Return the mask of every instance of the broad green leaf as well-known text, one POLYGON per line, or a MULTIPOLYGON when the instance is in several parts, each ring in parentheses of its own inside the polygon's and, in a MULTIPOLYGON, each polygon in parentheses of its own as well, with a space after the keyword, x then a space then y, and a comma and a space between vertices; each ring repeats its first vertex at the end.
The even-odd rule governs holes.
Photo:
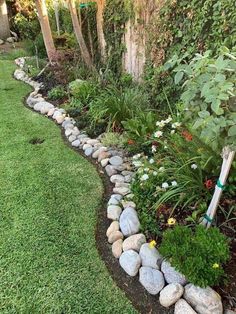
POLYGON ((234 125, 230 127, 228 131, 228 136, 236 136, 236 125, 234 125))
POLYGON ((212 101, 211 105, 211 109, 217 114, 218 110, 219 111, 221 103, 219 99, 214 99, 216 100, 212 101))
POLYGON ((175 83, 176 85, 179 84, 179 83, 182 79, 184 75, 184 73, 182 72, 177 72, 174 78, 175 83))
POLYGON ((207 111, 201 111, 199 112, 198 113, 199 117, 204 119, 210 116, 210 113, 207 111))

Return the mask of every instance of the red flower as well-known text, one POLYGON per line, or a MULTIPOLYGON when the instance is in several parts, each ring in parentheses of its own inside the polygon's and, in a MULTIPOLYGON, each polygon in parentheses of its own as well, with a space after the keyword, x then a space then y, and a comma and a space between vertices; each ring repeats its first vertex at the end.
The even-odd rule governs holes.
POLYGON ((183 132, 181 133, 183 137, 184 137, 186 141, 192 141, 193 139, 193 137, 191 133, 190 134, 187 130, 183 130, 185 131, 181 131, 183 132))
POLYGON ((135 144, 135 141, 131 139, 128 139, 127 143, 129 144, 127 145, 131 145, 135 144))
POLYGON ((207 189, 209 190, 213 188, 214 184, 212 180, 211 179, 207 179, 209 180, 206 180, 204 184, 207 189))

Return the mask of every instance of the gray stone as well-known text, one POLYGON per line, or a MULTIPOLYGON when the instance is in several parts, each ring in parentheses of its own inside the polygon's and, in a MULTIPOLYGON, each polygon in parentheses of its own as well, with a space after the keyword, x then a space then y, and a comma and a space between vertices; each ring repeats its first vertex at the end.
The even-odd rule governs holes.
POLYGON ((80 133, 79 129, 76 127, 75 126, 72 130, 72 135, 78 136, 80 133))
POLYGON ((93 146, 96 144, 100 143, 98 140, 94 139, 89 139, 88 141, 87 139, 87 144, 89 144, 93 146))
POLYGON ((74 147, 79 147, 80 145, 80 140, 78 139, 74 141, 73 140, 72 145, 74 147))
POLYGON ((122 196, 119 194, 113 194, 112 193, 111 198, 114 198, 118 200, 119 201, 123 200, 122 199, 122 196))
POLYGON ((130 188, 126 187, 115 187, 114 189, 113 187, 113 192, 119 194, 120 194, 124 196, 130 193, 130 188))
POLYGON ((181 299, 176 302, 175 307, 174 314, 197 314, 197 312, 195 312, 192 308, 184 299, 181 299))
POLYGON ((108 205, 119 205, 120 203, 121 202, 116 199, 117 198, 111 197, 108 202, 108 205))
POLYGON ((62 116, 61 112, 56 108, 56 109, 52 117, 54 119, 55 119, 60 116, 62 116))
POLYGON ((118 175, 115 175, 111 176, 110 181, 113 183, 118 183, 116 182, 120 183, 124 183, 124 176, 120 175, 116 174, 118 175))
POLYGON ((154 247, 150 247, 150 243, 146 243, 141 246, 140 253, 139 253, 141 258, 142 264, 142 266, 150 267, 155 269, 159 269, 162 261, 162 257, 159 253, 157 249, 154 247))
POLYGON ((113 166, 109 165, 108 164, 105 168, 105 170, 108 176, 111 176, 117 173, 117 172, 114 168, 113 166))
POLYGON ((49 110, 47 114, 48 117, 52 117, 55 111, 55 108, 53 108, 49 110))
POLYGON ((120 227, 123 234, 127 237, 132 235, 138 233, 140 228, 140 224, 137 213, 132 207, 127 207, 122 213, 120 217, 120 227))
POLYGON ((98 162, 100 162, 105 159, 108 159, 109 162, 110 153, 106 151, 102 151, 100 152, 99 153, 98 158, 98 162))
POLYGON ((43 101, 41 102, 37 102, 34 106, 34 110, 40 112, 42 114, 47 114, 50 109, 54 108, 55 107, 51 104, 47 102, 43 101))
POLYGON ((236 312, 232 310, 226 309, 224 312, 224 314, 236 314, 236 312))
POLYGON ((18 80, 20 80, 25 81, 27 79, 27 75, 26 74, 23 70, 17 69, 16 69, 14 73, 14 77, 18 80))
POLYGON ((116 188, 124 188, 122 187, 130 189, 130 184, 129 183, 121 182, 116 182, 115 185, 116 188))
POLYGON ((136 276, 139 270, 141 264, 141 260, 138 253, 132 250, 130 250, 122 253, 119 259, 120 266, 121 266, 126 273, 130 276, 136 276))
POLYGON ((205 288, 201 288, 193 285, 194 284, 189 284, 185 286, 185 288, 184 299, 192 306, 197 313, 202 314, 223 314, 223 308, 220 295, 213 290, 213 289, 209 287, 205 288))
POLYGON ((44 98, 40 97, 33 97, 30 95, 27 99, 26 101, 27 105, 31 108, 33 108, 35 104, 39 102, 43 102, 45 101, 44 98))
POLYGON ((160 293, 160 295, 159 300, 161 305, 165 307, 169 307, 177 302, 182 296, 184 292, 184 290, 183 286, 178 283, 172 283, 163 288, 163 289, 160 293))
POLYGON ((0 45, 3 45, 4 43, 4 42, 1 38, 0 40, 0 45))
POLYGON ((140 249, 142 245, 146 242, 146 238, 144 234, 135 234, 125 239, 123 243, 123 251, 131 250, 135 250, 135 251, 139 252, 140 249))
POLYGON ((89 144, 84 144, 83 146, 83 150, 86 150, 87 148, 91 148, 93 147, 89 144))
POLYGON ((87 148, 84 152, 86 156, 91 156, 93 152, 93 148, 91 147, 89 148, 87 148))
POLYGON ((123 159, 119 156, 114 156, 110 158, 109 161, 111 165, 115 166, 119 166, 123 163, 123 159))
POLYGON ((58 124, 62 124, 64 120, 65 117, 62 115, 58 116, 57 115, 55 119, 57 123, 58 124))
POLYGON ((108 228, 106 234, 106 235, 108 238, 110 234, 115 231, 119 231, 119 222, 117 221, 113 221, 108 228))
POLYGON ((123 239, 123 234, 119 231, 113 231, 113 232, 109 234, 108 241, 110 244, 111 244, 115 242, 120 239, 123 239))
POLYGON ((134 172, 125 170, 123 172, 122 170, 122 175, 125 176, 132 176, 133 177, 134 176, 134 172))
POLYGON ((66 129, 65 132, 65 134, 68 138, 72 133, 72 129, 66 129))
POLYGON ((125 182, 130 183, 132 180, 132 176, 128 175, 126 176, 125 177, 125 182))
POLYGON ((58 111, 62 113, 60 114, 66 114, 66 113, 65 109, 61 108, 59 108, 58 111))
POLYGON ((8 37, 6 40, 6 42, 10 43, 14 43, 15 42, 15 38, 13 37, 8 37))
POLYGON ((70 122, 72 121, 66 121, 66 120, 62 123, 62 127, 66 129, 73 129, 74 127, 73 123, 70 122))
POLYGON ((158 270, 148 267, 141 267, 139 273, 139 280, 140 282, 143 286, 150 294, 155 295, 159 293, 163 288, 165 284, 163 273, 158 270))
POLYGON ((136 204, 132 201, 122 200, 122 204, 124 208, 129 207, 131 207, 135 209, 136 208, 136 204))
POLYGON ((165 279, 167 283, 178 283, 184 286, 187 282, 187 280, 185 276, 177 271, 176 271, 174 267, 172 267, 168 261, 164 260, 162 263, 161 268, 161 270, 164 274, 165 279))
POLYGON ((122 210, 121 207, 120 207, 116 205, 109 205, 107 209, 107 218, 110 219, 115 220, 119 220, 119 218, 121 214, 122 210))
POLYGON ((114 257, 118 259, 118 257, 119 259, 121 255, 123 251, 122 252, 122 247, 123 241, 124 240, 120 239, 116 241, 112 244, 112 253, 114 257))
POLYGON ((77 139, 76 136, 72 135, 70 135, 68 139, 70 143, 71 142, 72 143, 73 142, 77 139))

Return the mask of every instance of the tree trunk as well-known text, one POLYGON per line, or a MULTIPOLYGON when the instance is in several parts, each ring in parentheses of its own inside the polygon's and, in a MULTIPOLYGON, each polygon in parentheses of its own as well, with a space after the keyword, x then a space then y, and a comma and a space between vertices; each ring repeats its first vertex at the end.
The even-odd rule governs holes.
POLYGON ((74 30, 80 49, 82 57, 87 66, 92 69, 94 68, 93 65, 89 52, 84 39, 83 36, 80 23, 79 23, 76 6, 75 4, 75 0, 68 0, 68 4, 72 20, 72 22, 74 30))
POLYGON ((56 21, 57 33, 59 37, 60 35, 60 28, 59 13, 59 5, 58 0, 53 0, 53 5, 55 16, 56 21))
POLYGON ((43 37, 48 57, 48 58, 50 62, 56 59, 56 50, 54 44, 50 26, 48 17, 46 5, 45 0, 37 0, 35 1, 38 14, 39 20, 43 37))
POLYGON ((105 63, 106 61, 106 44, 103 27, 104 22, 103 15, 105 4, 105 0, 97 0, 97 15, 96 13, 97 29, 98 41, 100 50, 102 63, 105 63))
POLYGON ((4 40, 10 37, 10 30, 8 16, 6 1, 4 0, 0 0, 0 39, 4 40))

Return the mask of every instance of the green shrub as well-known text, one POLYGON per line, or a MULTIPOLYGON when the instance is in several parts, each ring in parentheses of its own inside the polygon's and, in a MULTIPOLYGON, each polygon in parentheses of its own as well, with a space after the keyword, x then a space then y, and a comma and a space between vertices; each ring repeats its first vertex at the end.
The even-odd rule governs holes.
POLYGON ((127 142, 127 138, 123 134, 112 132, 106 132, 102 138, 101 141, 104 146, 113 146, 121 148, 125 146, 123 145, 127 142))
POLYGON ((75 79, 77 80, 71 82, 69 85, 70 94, 74 97, 78 99, 83 105, 87 105, 90 101, 94 99, 97 94, 98 88, 97 84, 89 81, 84 81, 79 79, 75 79))
POLYGON ((63 98, 66 94, 66 93, 63 87, 61 86, 56 86, 55 88, 51 89, 48 93, 48 98, 52 100, 55 100, 63 98))
POLYGON ((103 119, 114 128, 120 128, 122 124, 122 121, 133 118, 138 111, 147 109, 149 105, 148 98, 146 94, 141 92, 138 88, 127 88, 120 90, 114 87, 110 87, 100 94, 90 105, 89 112, 91 119, 92 123, 96 123, 96 121, 103 119))
POLYGON ((164 232, 161 246, 159 248, 160 253, 180 272, 185 275, 190 282, 201 287, 211 286, 219 284, 224 274, 223 264, 229 260, 229 246, 225 236, 221 234, 218 228, 205 229, 202 225, 198 225, 194 231, 185 226, 177 226, 173 229, 170 229, 164 232))

